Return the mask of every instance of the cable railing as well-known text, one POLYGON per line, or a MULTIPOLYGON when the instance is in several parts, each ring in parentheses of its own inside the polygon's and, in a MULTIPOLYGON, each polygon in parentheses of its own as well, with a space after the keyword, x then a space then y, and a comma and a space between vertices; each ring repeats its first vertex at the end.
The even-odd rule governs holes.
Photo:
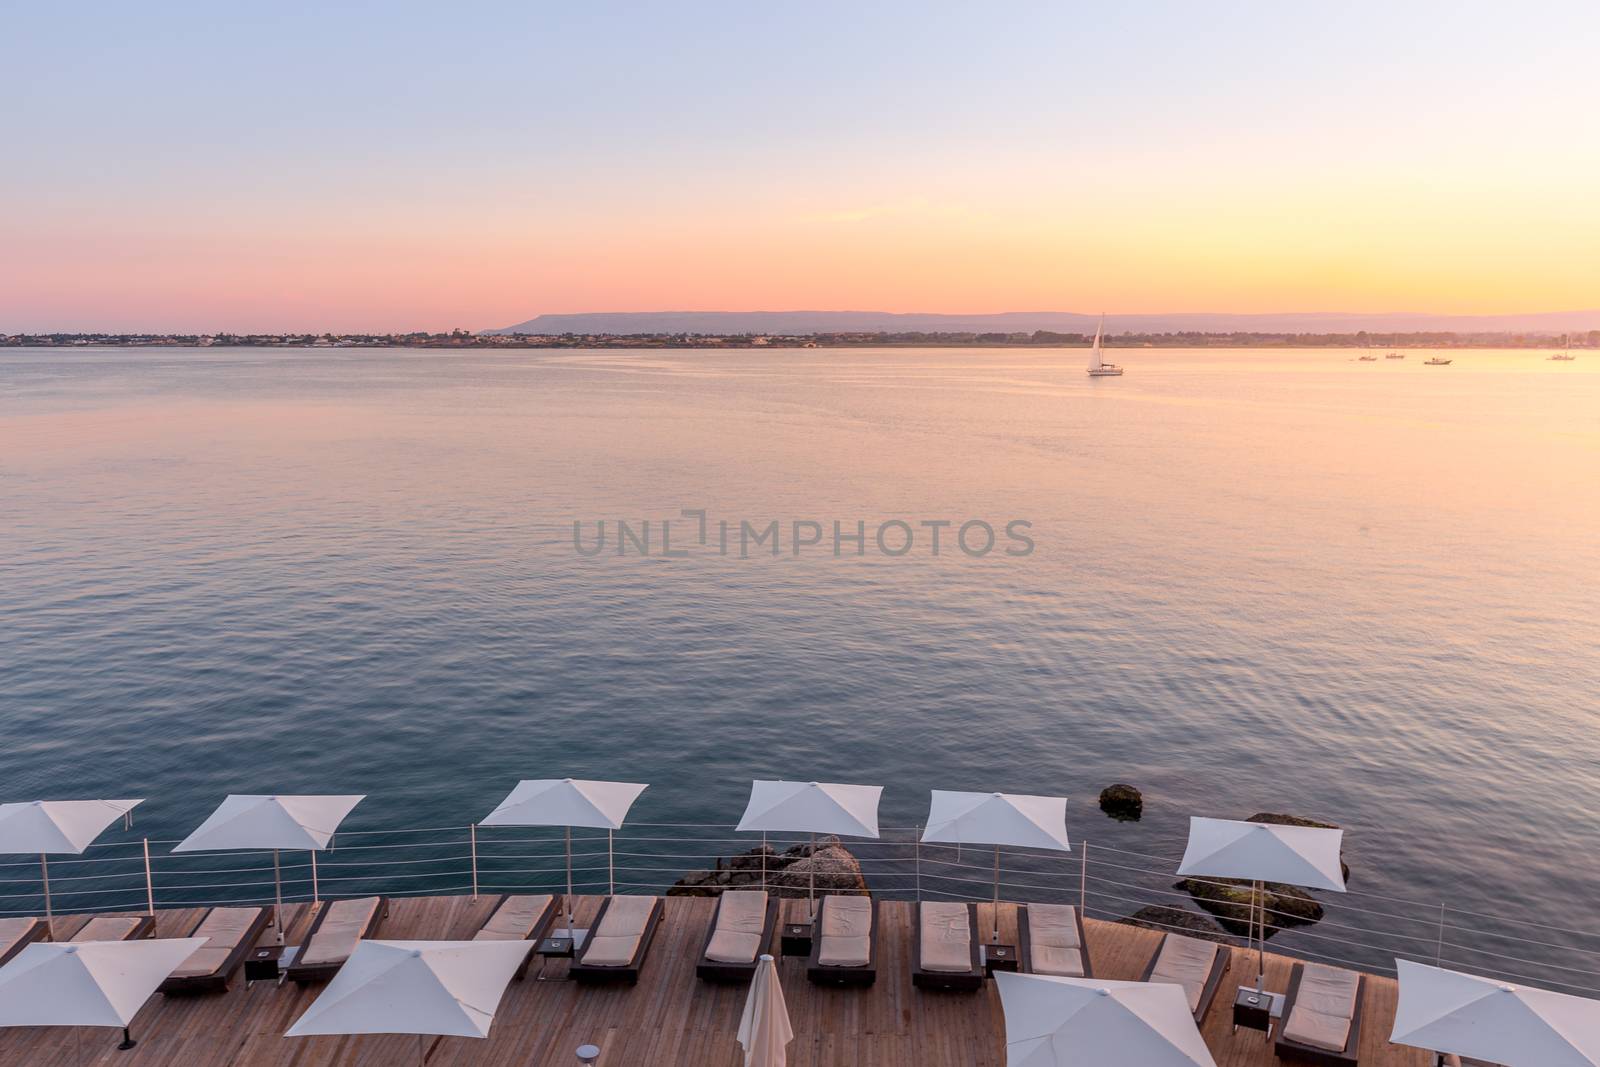
MULTIPOLYGON (((561 830, 460 826, 340 832, 321 853, 260 850, 171 853, 175 840, 117 840, 91 846, 84 855, 48 857, 50 904, 55 915, 246 904, 299 903, 329 897, 564 892, 570 879, 575 894, 663 893, 688 874, 704 877, 685 891, 706 895, 759 883, 758 835, 702 824, 640 823, 614 832, 573 830, 570 861, 561 830)), ((919 827, 892 827, 875 840, 845 839, 855 864, 818 871, 817 894, 861 883, 880 899, 965 901, 1080 905, 1088 918, 1142 925, 1248 946, 1246 905, 1225 901, 1220 917, 1182 884, 1240 889, 1241 883, 1178 876, 1178 859, 1079 840, 1071 853, 966 844, 921 843, 919 827)), ((1392 975, 1396 956, 1583 995, 1600 996, 1600 931, 1575 929, 1508 911, 1492 913, 1352 890, 1344 894, 1307 892, 1321 911, 1316 919, 1275 906, 1270 895, 1262 904, 1271 952, 1392 975)), ((42 914, 45 901, 39 861, 9 856, 0 866, 0 917, 42 914)), ((806 891, 806 875, 790 871, 787 850, 809 843, 810 835, 768 834, 770 884, 791 893, 806 891)))

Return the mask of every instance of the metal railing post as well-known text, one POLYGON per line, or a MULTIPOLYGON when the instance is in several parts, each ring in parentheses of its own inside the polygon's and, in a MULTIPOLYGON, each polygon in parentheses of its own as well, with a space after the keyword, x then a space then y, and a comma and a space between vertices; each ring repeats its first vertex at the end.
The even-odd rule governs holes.
POLYGON ((472 900, 476 901, 479 895, 479 885, 478 862, 476 843, 476 823, 469 825, 471 864, 472 900))
POLYGON ((1085 840, 1082 844, 1081 866, 1080 873, 1080 913, 1082 917, 1087 918, 1087 871, 1090 844, 1085 840))
POLYGON ((921 826, 919 825, 914 830, 915 881, 915 888, 916 900, 920 903, 922 899, 921 890, 920 845, 921 826))
POLYGON ((147 896, 148 913, 153 917, 154 911, 153 886, 148 838, 143 838, 143 857, 147 896))

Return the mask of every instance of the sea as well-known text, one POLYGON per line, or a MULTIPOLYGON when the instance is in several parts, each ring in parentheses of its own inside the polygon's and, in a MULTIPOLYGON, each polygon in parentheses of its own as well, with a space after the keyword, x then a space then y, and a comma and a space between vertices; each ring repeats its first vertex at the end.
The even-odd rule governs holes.
MULTIPOLYGON (((630 822, 733 827, 755 777, 884 785, 881 822, 913 836, 935 788, 1065 796, 1074 857, 1029 876, 1075 894, 1087 883, 1102 917, 1184 899, 1170 884, 1192 815, 1298 814, 1344 827, 1352 917, 1285 945, 1379 966, 1395 955, 1450 960, 1447 941, 1477 953, 1457 961, 1574 990, 1600 990, 1600 382, 1600 351, 1563 364, 1541 351, 1459 350, 1361 362, 1358 349, 1111 349, 1125 376, 1089 379, 1081 348, 489 350, 78 347, 0 350, 0 801, 141 796, 135 834, 181 838, 228 793, 366 793, 346 831, 468 826, 525 777, 648 782, 630 822), (1143 790, 1143 818, 1117 822, 1098 810, 1098 792, 1117 781, 1143 790)), ((30 905, 32 857, 11 857, 1 912, 30 905)), ((982 897, 991 861, 982 849, 963 858, 982 897)))

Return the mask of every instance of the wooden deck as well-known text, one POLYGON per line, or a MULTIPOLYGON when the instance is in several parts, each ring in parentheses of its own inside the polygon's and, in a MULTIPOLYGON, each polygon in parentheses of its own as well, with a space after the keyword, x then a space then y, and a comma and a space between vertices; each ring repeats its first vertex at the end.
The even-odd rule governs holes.
MULTIPOLYGON (((425 1038, 427 1064, 481 1067, 574 1067, 576 1047, 590 1042, 603 1048, 600 1064, 612 1067, 740 1067, 743 1059, 735 1038, 746 987, 716 987, 697 981, 694 970, 714 901, 704 898, 668 898, 665 918, 636 987, 595 987, 533 978, 512 983, 500 1006, 490 1039, 425 1038)), ((134 1022, 135 1050, 116 1052, 120 1034, 104 1029, 28 1028, 0 1030, 0 1064, 57 1067, 99 1064, 118 1067, 393 1067, 417 1062, 418 1040, 410 1036, 283 1038, 282 1034, 322 988, 258 983, 247 989, 238 980, 226 994, 151 999, 134 1022)), ((872 989, 850 991, 817 988, 805 979, 803 959, 779 962, 795 1035, 787 1062, 800 1067, 1004 1067, 1004 1030, 998 995, 990 982, 980 993, 931 993, 913 989, 909 978, 912 904, 886 901, 882 907, 879 976, 872 989)), ((396 898, 380 936, 399 939, 469 938, 497 899, 486 895, 475 902, 467 897, 396 898)), ((1268 1067, 1278 1062, 1260 1031, 1230 1032, 1232 990, 1255 976, 1253 957, 1239 949, 1202 1032, 1220 1067, 1268 1067)), ((1427 1054, 1387 1043, 1398 993, 1393 979, 1377 977, 1368 980, 1360 1061, 1363 1067, 1428 1067, 1427 1054)), ((1096 974, 1103 978, 1137 980, 1160 935, 1130 926, 1090 921, 1088 935, 1096 974)), ((192 910, 158 912, 158 936, 186 936, 201 914, 192 910)), ((1284 990, 1293 960, 1268 955, 1268 989, 1284 990)), ((1015 906, 1001 904, 1001 937, 1015 944, 1015 906)), ((290 906, 289 943, 308 922, 306 906, 290 906)), ((576 907, 579 927, 599 908, 599 898, 589 897, 576 907)), ((69 937, 85 918, 58 918, 58 937, 69 937)), ((552 960, 547 975, 561 977, 566 962, 552 960)), ((988 930, 991 908, 981 905, 980 926, 988 930)))

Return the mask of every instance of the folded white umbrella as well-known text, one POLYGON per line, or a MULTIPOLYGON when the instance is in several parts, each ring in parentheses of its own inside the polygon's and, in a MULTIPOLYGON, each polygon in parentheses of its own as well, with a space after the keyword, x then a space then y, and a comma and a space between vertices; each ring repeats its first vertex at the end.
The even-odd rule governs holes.
POLYGON ((285 1036, 365 1034, 414 1034, 486 1038, 506 987, 535 945, 527 941, 408 941, 362 940, 317 999, 286 1032, 285 1036))
POLYGON ((128 820, 131 812, 142 800, 97 800, 39 801, 0 804, 0 854, 39 854, 47 923, 53 928, 53 913, 48 872, 47 854, 81 854, 112 823, 120 818, 128 820))
MULTIPOLYGON (((1253 883, 1253 911, 1258 911, 1261 937, 1258 958, 1258 990, 1264 979, 1265 918, 1262 897, 1262 883, 1267 881, 1340 892, 1347 891, 1341 863, 1342 829, 1278 825, 1254 822, 1192 817, 1188 843, 1177 873, 1189 876, 1248 879, 1253 883)), ((1258 919, 1252 914, 1252 934, 1258 919)))
POLYGON ((0 1026, 77 1026, 120 1027, 124 1029, 123 1049, 135 1045, 127 1029, 137 1012, 168 976, 206 942, 206 937, 105 942, 32 943, 0 970, 0 1026))
MULTIPOLYGON (((610 832, 621 828, 628 812, 637 797, 647 788, 647 784, 567 779, 553 780, 524 780, 478 825, 489 826, 560 826, 565 828, 567 936, 575 936, 573 926, 571 828, 603 828, 610 832)), ((612 866, 610 879, 614 882, 614 870, 612 866)))
MULTIPOLYGON (((883 787, 827 783, 754 780, 746 809, 737 827, 738 831, 762 831, 761 869, 763 889, 766 884, 766 833, 771 832, 802 832, 810 834, 813 847, 817 833, 872 838, 879 838, 878 809, 883 787)), ((815 869, 813 864, 808 889, 808 914, 814 897, 815 869)))
POLYGON ((327 848, 340 823, 356 805, 366 798, 362 795, 231 795, 194 831, 171 851, 175 852, 270 849, 273 854, 276 904, 274 918, 278 939, 282 940, 282 898, 279 850, 307 850, 311 852, 313 904, 319 899, 316 866, 316 852, 327 848))
POLYGON ((744 1067, 785 1067, 787 1055, 786 1048, 794 1036, 774 959, 771 955, 762 953, 751 983, 736 1038, 745 1052, 744 1067))
POLYGON ((1486 978, 1398 959, 1399 999, 1390 1040, 1395 1043, 1502 1064, 1506 1067, 1593 1067, 1600 1064, 1600 1002, 1541 989, 1517 986, 1486 978))
POLYGON ((1198 1030, 1181 986, 1164 983, 1127 982, 1034 975, 999 971, 994 975, 1001 996, 1006 1035, 1007 1067, 1215 1067, 1215 1063, 1198 1030))
POLYGON ((1000 850, 1002 846, 1071 851, 1065 821, 1066 798, 1015 794, 933 790, 927 825, 921 837, 922 842, 994 845, 994 940, 998 942, 998 912, 1000 877, 1000 850))

